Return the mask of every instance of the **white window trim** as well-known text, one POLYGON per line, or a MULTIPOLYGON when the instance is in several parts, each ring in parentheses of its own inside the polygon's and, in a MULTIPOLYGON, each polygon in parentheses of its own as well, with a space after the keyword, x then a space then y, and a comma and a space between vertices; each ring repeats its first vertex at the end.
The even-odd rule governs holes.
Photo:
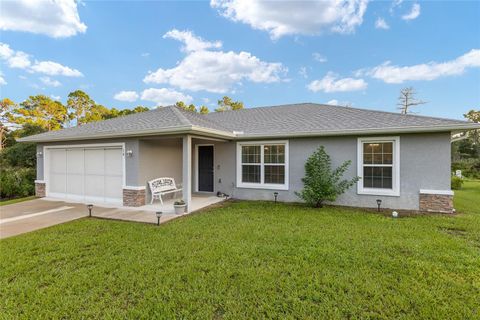
POLYGON ((357 143, 357 174, 360 178, 360 180, 357 184, 357 194, 371 195, 386 196, 400 196, 400 136, 392 136, 390 137, 370 137, 358 138, 357 143), (363 142, 376 143, 393 142, 393 158, 392 181, 392 189, 370 188, 363 188, 363 142))
MULTIPOLYGON (((236 187, 239 188, 265 189, 276 190, 289 190, 289 145, 288 140, 273 140, 271 141, 245 141, 237 142, 237 146, 236 173, 237 171, 236 180, 236 187), (243 183, 242 180, 242 157, 241 159, 242 146, 253 145, 265 145, 265 144, 269 145, 270 144, 281 144, 285 145, 285 184, 268 184, 264 183, 264 165, 260 165, 261 169, 260 173, 261 179, 261 183, 243 183)), ((263 163, 263 158, 264 152, 263 147, 261 147, 261 163, 263 163)))

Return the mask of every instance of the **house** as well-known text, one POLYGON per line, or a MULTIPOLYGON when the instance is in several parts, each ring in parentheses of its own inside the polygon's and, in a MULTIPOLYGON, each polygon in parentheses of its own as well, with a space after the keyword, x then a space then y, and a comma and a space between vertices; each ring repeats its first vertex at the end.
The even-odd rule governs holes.
POLYGON ((150 111, 26 137, 20 141, 37 143, 37 169, 36 194, 41 197, 45 196, 85 202, 111 203, 126 206, 143 206, 150 197, 147 181, 160 177, 171 177, 183 184, 183 197, 188 206, 191 202, 192 193, 225 193, 237 199, 260 200, 273 200, 273 192, 278 192, 278 201, 300 201, 294 192, 301 190, 305 160, 321 145, 325 146, 335 167, 347 159, 353 161, 345 177, 361 176, 357 185, 338 198, 335 204, 364 207, 377 207, 376 199, 381 199, 383 207, 399 209, 453 212, 451 184, 450 145, 452 132, 480 127, 475 124, 463 121, 309 103, 303 103, 214 113, 203 115, 183 110, 174 106, 160 107, 150 111))

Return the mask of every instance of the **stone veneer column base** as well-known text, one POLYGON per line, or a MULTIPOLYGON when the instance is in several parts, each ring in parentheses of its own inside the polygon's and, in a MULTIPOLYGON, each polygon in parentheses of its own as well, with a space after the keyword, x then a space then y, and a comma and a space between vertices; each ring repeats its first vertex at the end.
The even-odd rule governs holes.
POLYGON ((123 206, 133 207, 137 207, 142 206, 146 204, 146 191, 144 187, 139 187, 141 188, 124 188, 123 191, 123 206))
POLYGON ((421 211, 443 213, 454 213, 453 202, 453 191, 445 190, 420 190, 419 199, 419 210, 421 211))
POLYGON ((35 196, 38 197, 45 197, 46 195, 46 186, 45 182, 41 181, 35 181, 35 196))

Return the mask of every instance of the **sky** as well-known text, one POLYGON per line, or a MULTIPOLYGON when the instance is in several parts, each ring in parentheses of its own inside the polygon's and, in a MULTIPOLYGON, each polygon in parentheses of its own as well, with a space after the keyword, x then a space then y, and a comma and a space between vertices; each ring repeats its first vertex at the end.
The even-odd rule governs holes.
POLYGON ((265 106, 306 102, 325 103, 396 112, 397 98, 402 87, 415 87, 417 98, 429 102, 416 108, 417 114, 460 119, 467 110, 480 108, 480 1, 416 1, 369 2, 365 0, 293 2, 222 0, 186 2, 136 1, 51 1, 1 0, 0 8, 0 96, 20 103, 31 95, 44 94, 65 103, 69 92, 79 89, 85 91, 99 104, 122 109, 142 105, 150 107, 172 104, 179 100, 197 105, 205 105, 213 110, 218 99, 225 95, 244 102, 246 107, 265 106))

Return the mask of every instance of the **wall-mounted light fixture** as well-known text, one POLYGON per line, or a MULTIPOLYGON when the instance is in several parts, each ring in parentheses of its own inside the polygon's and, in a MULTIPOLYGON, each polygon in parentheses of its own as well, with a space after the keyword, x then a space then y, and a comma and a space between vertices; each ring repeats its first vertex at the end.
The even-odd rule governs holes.
POLYGON ((128 157, 132 157, 133 155, 133 150, 129 149, 131 150, 127 150, 126 153, 126 154, 128 157))
POLYGON ((40 152, 37 152, 37 157, 42 157, 43 156, 43 152, 42 151, 38 151, 40 152))

